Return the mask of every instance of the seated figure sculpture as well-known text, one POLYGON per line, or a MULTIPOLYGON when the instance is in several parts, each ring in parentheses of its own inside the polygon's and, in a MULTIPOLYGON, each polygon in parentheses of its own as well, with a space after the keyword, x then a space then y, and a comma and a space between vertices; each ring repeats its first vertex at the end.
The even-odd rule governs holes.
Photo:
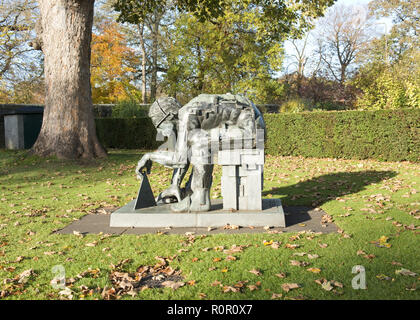
POLYGON ((202 94, 196 97, 183 106, 175 99, 171 97, 159 98, 150 107, 149 116, 157 130, 157 138, 162 141, 165 136, 167 141, 159 147, 157 151, 145 154, 138 163, 136 172, 139 177, 145 169, 149 174, 153 161, 174 169, 170 187, 157 196, 158 203, 172 203, 171 208, 173 212, 197 212, 210 211, 210 192, 214 159, 220 149, 255 148, 257 143, 257 131, 265 129, 264 121, 261 113, 250 100, 240 95, 229 94, 202 94), (192 165, 192 173, 182 189, 181 185, 190 165, 192 165))

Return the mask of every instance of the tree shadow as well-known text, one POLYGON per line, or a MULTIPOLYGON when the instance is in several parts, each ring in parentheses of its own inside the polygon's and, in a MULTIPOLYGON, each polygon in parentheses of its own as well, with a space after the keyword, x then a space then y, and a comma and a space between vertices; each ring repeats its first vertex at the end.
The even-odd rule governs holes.
POLYGON ((373 171, 343 172, 334 173, 323 175, 291 185, 273 188, 262 192, 263 197, 272 196, 282 199, 282 203, 286 205, 303 205, 315 207, 319 206, 327 202, 343 196, 359 192, 363 190, 368 186, 396 176, 398 174, 393 171, 373 171))

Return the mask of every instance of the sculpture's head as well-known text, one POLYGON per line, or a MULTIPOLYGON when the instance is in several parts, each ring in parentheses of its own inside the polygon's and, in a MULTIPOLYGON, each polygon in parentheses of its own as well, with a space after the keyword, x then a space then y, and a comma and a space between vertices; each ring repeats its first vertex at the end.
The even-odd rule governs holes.
POLYGON ((151 119, 156 129, 163 129, 171 124, 174 125, 178 119, 178 111, 182 106, 175 98, 171 97, 163 97, 156 100, 150 107, 148 114, 151 119))

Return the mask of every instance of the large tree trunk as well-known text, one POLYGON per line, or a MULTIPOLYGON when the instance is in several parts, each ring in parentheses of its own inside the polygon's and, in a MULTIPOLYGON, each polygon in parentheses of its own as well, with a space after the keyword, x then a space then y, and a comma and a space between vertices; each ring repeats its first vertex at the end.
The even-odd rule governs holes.
POLYGON ((42 128, 37 140, 32 149, 34 153, 42 156, 55 155, 60 158, 90 158, 106 156, 106 152, 99 142, 96 133, 92 104, 90 78, 90 68, 91 40, 93 17, 94 0, 39 0, 40 16, 40 29, 42 33, 38 35, 40 45, 45 57, 44 65, 45 69, 46 95, 42 128))

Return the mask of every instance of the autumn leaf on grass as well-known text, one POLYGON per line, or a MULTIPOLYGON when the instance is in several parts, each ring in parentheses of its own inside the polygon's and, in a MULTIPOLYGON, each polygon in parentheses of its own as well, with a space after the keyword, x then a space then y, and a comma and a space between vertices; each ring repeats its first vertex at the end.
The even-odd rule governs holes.
POLYGON ((217 280, 214 281, 214 282, 209 285, 213 286, 221 286, 221 282, 217 280))
POLYGON ((403 269, 397 270, 394 272, 398 275, 399 274, 406 276, 410 276, 414 277, 417 276, 417 273, 415 273, 407 269, 401 268, 403 269))
POLYGON ((281 244, 281 242, 274 242, 271 244, 271 248, 276 249, 278 249, 281 244))
POLYGON ((308 254, 308 258, 311 259, 317 259, 319 256, 320 255, 314 254, 308 254))
POLYGON ((294 266, 302 266, 304 267, 309 265, 310 263, 304 261, 290 260, 290 264, 294 266))
POLYGON ((322 288, 327 291, 331 291, 333 288, 333 286, 332 286, 330 281, 325 281, 327 282, 322 283, 322 288))
POLYGON ((67 297, 65 298, 72 300, 73 298, 73 293, 74 293, 70 288, 66 287, 66 288, 59 292, 59 295, 63 297, 67 297))
POLYGON ((97 241, 93 241, 93 242, 85 244, 85 246, 89 247, 93 247, 97 245, 99 243, 97 241))
POLYGON ((214 257, 216 258, 213 258, 213 262, 220 262, 221 260, 222 259, 218 257, 214 257))
POLYGON ((363 256, 365 258, 369 260, 371 260, 375 258, 376 256, 373 254, 367 254, 363 256))
POLYGON ((380 280, 388 280, 386 281, 392 280, 392 281, 395 279, 391 279, 393 278, 387 276, 383 274, 378 274, 380 275, 376 275, 376 279, 377 278, 380 280))
POLYGON ((328 247, 328 244, 324 243, 320 244, 319 243, 319 247, 324 248, 328 247))
POLYGON ((263 241, 263 245, 265 246, 269 246, 273 244, 273 240, 268 241, 264 240, 263 241))
POLYGON ((30 269, 23 271, 18 277, 18 283, 26 283, 29 279, 31 276, 35 276, 36 275, 33 271, 32 269, 30 269))
POLYGON ((230 286, 224 286, 222 290, 223 290, 224 293, 231 292, 237 292, 241 289, 230 286))
POLYGON ((273 293, 271 299, 277 299, 282 297, 284 295, 280 294, 273 293))
POLYGON ((231 261, 235 261, 237 258, 233 256, 230 255, 226 257, 225 260, 231 261))
POLYGON ((297 252, 292 254, 294 255, 292 256, 298 256, 302 257, 306 255, 308 253, 304 252, 297 252))
POLYGON ((255 274, 253 275, 261 276, 262 274, 259 270, 255 269, 253 269, 248 272, 255 274))
POLYGON ((307 271, 314 273, 320 273, 321 271, 321 269, 317 268, 308 268, 307 271))
POLYGON ((299 247, 299 245, 297 244, 290 244, 288 243, 284 246, 287 248, 291 249, 295 249, 299 247))
POLYGON ((372 241, 371 243, 376 245, 378 247, 386 248, 390 248, 392 245, 387 242, 389 239, 389 238, 385 236, 381 236, 377 241, 372 241))
POLYGON ((162 284, 164 287, 171 288, 174 290, 178 289, 178 288, 183 286, 186 284, 183 282, 167 281, 163 282, 162 283, 162 284))
POLYGON ((286 273, 282 272, 274 275, 278 276, 277 277, 281 278, 285 278, 286 277, 286 273))
POLYGON ((250 285, 246 286, 248 287, 250 291, 258 290, 258 286, 254 285, 250 285))
POLYGON ((282 283, 282 288, 285 292, 289 292, 290 290, 300 288, 300 285, 296 283, 284 283, 283 285, 282 283))
POLYGON ((238 253, 242 252, 244 247, 247 247, 242 245, 238 246, 234 244, 230 249, 225 249, 224 251, 222 246, 222 249, 225 254, 229 254, 238 253))
POLYGON ((336 287, 343 288, 343 284, 337 281, 333 280, 328 281, 327 279, 323 278, 315 280, 315 282, 320 285, 321 285, 322 289, 329 291, 333 290, 335 286, 336 287))

